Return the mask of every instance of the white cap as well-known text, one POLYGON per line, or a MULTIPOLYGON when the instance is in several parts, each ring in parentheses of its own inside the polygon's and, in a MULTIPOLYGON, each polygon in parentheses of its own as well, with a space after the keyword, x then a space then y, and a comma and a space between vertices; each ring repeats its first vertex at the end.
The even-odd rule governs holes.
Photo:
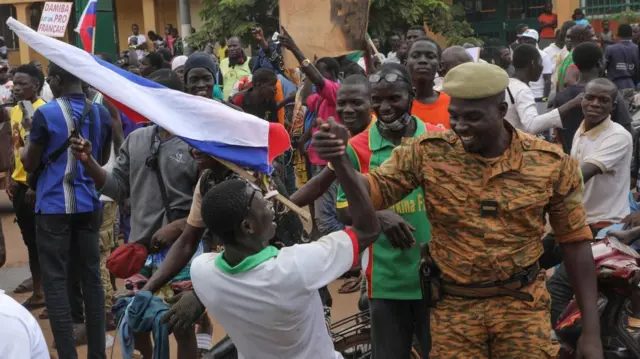
POLYGON ((535 39, 537 41, 539 41, 539 34, 536 30, 532 29, 528 29, 520 35, 517 37, 527 37, 535 39))
POLYGON ((172 71, 174 71, 179 67, 184 66, 186 62, 188 57, 183 55, 175 57, 172 61, 171 64, 172 71))

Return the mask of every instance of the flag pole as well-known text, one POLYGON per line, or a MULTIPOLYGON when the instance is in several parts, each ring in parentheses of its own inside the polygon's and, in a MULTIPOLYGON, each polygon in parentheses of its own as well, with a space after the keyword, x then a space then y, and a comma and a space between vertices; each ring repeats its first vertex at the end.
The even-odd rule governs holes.
POLYGON ((95 25, 93 30, 92 39, 92 46, 91 53, 94 54, 95 54, 95 47, 97 31, 97 23, 98 25, 97 18, 97 9, 96 7, 95 21, 95 25))

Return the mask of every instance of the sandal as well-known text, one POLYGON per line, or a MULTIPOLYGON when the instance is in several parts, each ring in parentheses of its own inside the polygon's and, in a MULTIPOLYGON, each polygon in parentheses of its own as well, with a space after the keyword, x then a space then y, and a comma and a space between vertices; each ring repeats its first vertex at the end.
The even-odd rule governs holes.
POLYGON ((48 310, 45 308, 38 316, 39 319, 42 320, 48 320, 49 318, 48 314, 48 310))
POLYGON ((362 280, 361 276, 357 277, 353 277, 345 280, 342 286, 339 288, 338 293, 342 294, 346 294, 355 292, 359 290, 361 285, 362 280))
POLYGON ((27 278, 29 279, 24 280, 14 291, 15 294, 19 294, 28 293, 33 291, 33 282, 32 278, 27 278))
POLYGON ((40 302, 35 302, 35 300, 33 296, 31 296, 23 302, 21 304, 23 307, 29 311, 32 311, 41 308, 45 307, 45 301, 43 297, 40 302))

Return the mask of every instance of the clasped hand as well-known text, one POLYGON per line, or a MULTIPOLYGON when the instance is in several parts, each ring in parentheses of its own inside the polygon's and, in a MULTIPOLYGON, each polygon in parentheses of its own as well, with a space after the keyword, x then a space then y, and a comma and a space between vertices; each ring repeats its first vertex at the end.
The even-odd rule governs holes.
POLYGON ((348 129, 343 125, 337 123, 333 117, 329 117, 325 123, 318 119, 318 122, 319 131, 315 132, 312 139, 312 145, 321 159, 328 161, 341 157, 346 153, 346 147, 349 137, 350 137, 348 129))

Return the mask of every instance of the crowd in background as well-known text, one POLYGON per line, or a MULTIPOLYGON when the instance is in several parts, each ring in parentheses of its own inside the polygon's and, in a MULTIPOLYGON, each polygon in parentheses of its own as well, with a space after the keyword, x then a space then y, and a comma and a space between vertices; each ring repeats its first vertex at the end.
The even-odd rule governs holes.
MULTIPOLYGON (((132 26, 127 49, 116 60, 99 53, 102 60, 171 89, 206 98, 287 128, 292 148, 275 160, 273 180, 279 192, 301 207, 309 205, 313 220, 312 231, 305 231, 299 218, 277 203, 267 205, 259 188, 250 197, 238 174, 157 125, 136 123, 98 91, 51 62, 45 77, 40 62, 10 67, 6 61, 0 63, 1 134, 9 124, 12 147, 1 154, 0 169, 12 172, 8 191, 28 253, 31 276, 14 291, 33 294, 20 305, 30 311, 46 307, 38 318, 49 319, 60 358, 76 358, 76 344, 88 344, 90 358, 105 358, 105 332, 120 326, 124 352, 140 351, 146 357, 168 357, 168 331, 177 337, 179 358, 191 358, 206 353, 212 346, 212 324, 202 312, 206 306, 248 359, 265 352, 287 358, 327 358, 333 347, 320 327, 331 321, 332 299, 326 285, 338 277, 346 278, 340 293, 362 291, 362 308, 371 310, 373 351, 376 358, 408 358, 415 337, 422 354, 442 358, 471 356, 473 351, 455 353, 451 331, 431 331, 429 317, 436 318, 438 327, 459 325, 430 309, 416 269, 421 258, 420 246, 446 231, 456 215, 446 209, 464 200, 494 176, 464 188, 445 183, 418 186, 409 159, 398 157, 403 138, 422 138, 439 143, 423 150, 431 152, 430 176, 442 176, 446 171, 465 176, 452 160, 465 151, 476 154, 465 161, 500 161, 501 170, 520 165, 509 157, 535 151, 531 164, 569 170, 584 182, 584 191, 571 213, 585 212, 582 221, 593 234, 619 224, 640 225, 638 206, 638 136, 633 136, 633 114, 640 105, 637 92, 640 81, 640 27, 623 24, 597 35, 579 10, 571 21, 560 25, 548 4, 536 29, 517 26, 518 39, 508 47, 482 50, 477 64, 467 50, 475 45, 440 47, 419 24, 363 43, 362 50, 341 57, 310 59, 285 30, 267 35, 259 25, 253 26, 251 45, 236 36, 209 44, 201 51, 191 50, 172 25, 167 25, 164 36, 132 26), (351 165, 360 173, 375 173, 368 181, 375 208, 389 204, 371 220, 372 206, 344 170, 331 168, 338 162, 318 139, 329 133, 352 137, 342 145, 351 165), (270 307, 249 289, 261 287, 258 279, 229 280, 229 276, 256 268, 271 258, 285 264, 258 277, 274 286, 260 293, 270 299, 281 295, 299 318, 277 305, 270 307), (311 343, 286 336, 288 325, 301 325, 318 338, 311 343), (490 156, 482 151, 508 133, 509 150, 490 156), (238 298, 252 302, 254 324, 243 322, 238 298), (270 327, 280 337, 264 339, 258 332, 273 323, 275 314, 286 318, 270 327), (299 63, 295 71, 286 71, 282 52, 290 51, 299 63), (235 266, 207 254, 222 249, 236 259, 235 266), (465 113, 480 101, 488 101, 487 115, 465 113), (253 251, 252 241, 265 241, 275 247, 253 251), (498 116, 498 128, 478 123, 498 116), (310 243, 317 246, 307 252, 292 244, 310 243), (164 318, 164 323, 142 320, 145 315, 164 318), (126 288, 116 288, 115 277, 126 279, 126 288), (351 226, 362 234, 357 240, 348 236, 351 226), (402 167, 403 178, 385 172, 402 167), (292 247, 302 265, 284 249, 292 247), (303 294, 286 296, 303 285, 303 294), (358 246, 369 251, 358 259, 358 246), (206 272, 215 259, 218 270, 206 272)), ((540 358, 538 349, 552 343, 546 335, 574 295, 568 267, 560 262, 546 286, 551 294, 552 315, 523 329, 533 337, 517 338, 523 357, 540 358)), ((42 335, 33 330, 26 337, 0 347, 39 359, 48 353, 42 335)), ((494 282, 501 277, 480 264, 470 263, 465 280, 454 276, 464 271, 452 263, 446 278, 461 285, 472 279, 494 282)), ((546 200, 560 190, 560 179, 555 187, 542 192, 516 190, 508 211, 546 200)), ((568 243, 569 229, 582 233, 578 224, 562 224, 544 237, 544 243, 568 243)), ((11 304, 0 304, 0 313, 13 312, 15 322, 38 327, 34 319, 11 304)), ((496 263, 492 271, 533 268, 532 263, 496 263)), ((542 240, 525 248, 529 256, 540 252, 542 240)), ((476 255, 475 231, 469 229, 469 248, 476 255)), ((504 242, 492 237, 496 242, 482 245, 504 249, 504 242)), ((459 334, 472 342, 474 330, 459 334)), ((442 257, 442 239, 433 250, 442 257)), ((7 253, 0 246, 0 267, 7 253)), ((553 176, 540 169, 543 181, 553 176)), ((584 300, 581 287, 575 295, 584 300)), ((446 303, 464 313, 458 304, 446 303)))

